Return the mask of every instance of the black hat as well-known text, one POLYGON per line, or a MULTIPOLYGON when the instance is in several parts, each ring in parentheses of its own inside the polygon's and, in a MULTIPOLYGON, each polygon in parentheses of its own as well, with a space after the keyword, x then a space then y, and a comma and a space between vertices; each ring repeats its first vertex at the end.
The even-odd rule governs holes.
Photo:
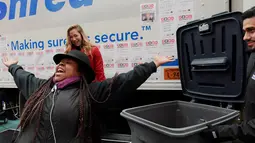
POLYGON ((85 76, 88 84, 90 84, 95 78, 95 74, 93 70, 90 65, 90 61, 87 55, 84 53, 78 50, 72 50, 66 54, 58 54, 54 55, 53 59, 56 64, 59 64, 62 59, 69 58, 73 59, 78 62, 78 66, 82 68, 85 72, 85 76))

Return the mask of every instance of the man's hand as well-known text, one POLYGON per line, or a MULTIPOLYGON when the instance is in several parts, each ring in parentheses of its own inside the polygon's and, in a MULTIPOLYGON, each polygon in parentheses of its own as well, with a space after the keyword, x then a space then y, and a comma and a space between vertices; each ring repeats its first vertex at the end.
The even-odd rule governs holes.
POLYGON ((2 59, 2 63, 7 67, 11 66, 13 64, 17 64, 18 63, 18 59, 17 58, 14 60, 10 59, 7 57, 3 57, 2 59))

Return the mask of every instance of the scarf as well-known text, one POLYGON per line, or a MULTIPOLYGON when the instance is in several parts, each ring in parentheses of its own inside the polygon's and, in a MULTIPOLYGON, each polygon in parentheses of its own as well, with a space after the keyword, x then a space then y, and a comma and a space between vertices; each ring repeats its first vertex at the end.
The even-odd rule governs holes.
POLYGON ((75 76, 73 77, 67 78, 59 82, 52 81, 57 85, 58 90, 59 89, 62 89, 68 86, 69 85, 70 85, 79 81, 80 81, 81 78, 79 76, 75 76))

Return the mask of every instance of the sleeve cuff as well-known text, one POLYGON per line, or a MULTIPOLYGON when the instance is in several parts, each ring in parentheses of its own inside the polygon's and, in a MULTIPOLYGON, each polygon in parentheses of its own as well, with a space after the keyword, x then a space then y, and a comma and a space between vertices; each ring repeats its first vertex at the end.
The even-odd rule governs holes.
POLYGON ((14 64, 13 64, 9 66, 8 70, 11 74, 12 72, 13 69, 22 68, 23 69, 20 65, 14 64))
POLYGON ((153 74, 155 72, 157 72, 157 68, 155 63, 153 62, 148 63, 150 64, 153 74))

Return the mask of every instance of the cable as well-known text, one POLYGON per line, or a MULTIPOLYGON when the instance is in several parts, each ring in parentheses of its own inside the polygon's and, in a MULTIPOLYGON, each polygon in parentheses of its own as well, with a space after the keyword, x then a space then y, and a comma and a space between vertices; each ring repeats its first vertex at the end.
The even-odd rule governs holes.
POLYGON ((12 106, 12 103, 7 103, 5 104, 9 104, 15 118, 18 119, 20 118, 17 116, 19 112, 18 109, 19 108, 16 108, 17 112, 16 110, 17 113, 15 113, 14 108, 16 106, 12 106))
POLYGON ((55 95, 57 90, 57 86, 56 85, 52 88, 54 89, 54 93, 52 99, 52 105, 50 113, 50 122, 52 130, 54 141, 54 143, 57 143, 56 139, 55 132, 52 120, 52 115, 55 104, 55 95))
MULTIPOLYGON (((48 93, 45 97, 46 98, 41 99, 35 106, 36 106, 41 102, 47 98, 50 94, 54 92, 53 97, 54 98, 57 88, 56 84, 51 90, 52 91, 48 93)), ((55 143, 56 143, 56 139, 54 129, 52 124, 52 120, 51 122, 50 120, 53 131, 54 139, 55 143)), ((14 140, 14 142, 16 142, 18 137, 21 132, 18 132, 17 138, 12 140, 14 140)), ((13 108, 12 110, 14 115, 17 119, 19 119, 15 113, 13 108)), ((4 128, 8 130, 13 130, 13 129, 5 127, 6 126, 1 126, 4 128)), ((10 103, 9 105, 12 107, 12 106, 10 103)), ((14 138, 14 133, 13 136, 12 138, 14 138)), ((18 110, 17 113, 18 115, 18 110)), ((51 114, 50 117, 51 119, 51 114)), ((15 132, 17 131, 16 129, 15 132)), ((53 107, 52 108, 53 110, 53 107)))

